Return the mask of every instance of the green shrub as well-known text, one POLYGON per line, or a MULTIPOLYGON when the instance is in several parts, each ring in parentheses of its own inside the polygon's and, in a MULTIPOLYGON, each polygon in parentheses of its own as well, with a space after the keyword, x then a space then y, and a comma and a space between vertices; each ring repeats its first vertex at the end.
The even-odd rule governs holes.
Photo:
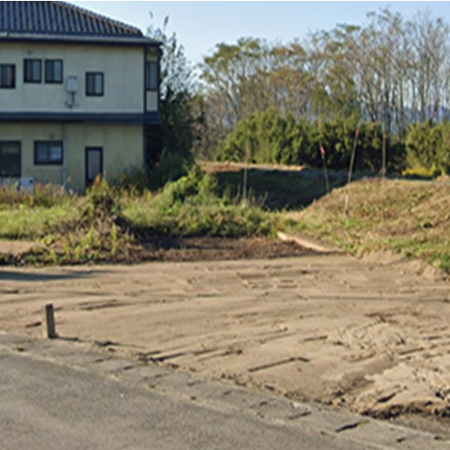
POLYGON ((163 191, 154 196, 133 198, 129 200, 123 211, 123 215, 131 229, 139 230, 149 235, 199 236, 222 237, 240 237, 258 235, 268 235, 273 233, 276 227, 276 220, 273 215, 265 212, 259 207, 245 202, 237 202, 226 196, 218 196, 218 189, 216 180, 195 166, 188 175, 173 183, 167 184, 163 191))
POLYGON ((423 168, 426 172, 433 172, 440 169, 439 155, 442 144, 442 129, 440 125, 436 125, 430 120, 429 120, 421 124, 416 124, 411 127, 406 140, 407 151, 407 155, 409 167, 423 168))
MULTIPOLYGON (((321 168, 323 164, 321 153, 321 146, 326 150, 326 161, 328 168, 338 170, 348 170, 356 136, 358 135, 355 169, 373 172, 381 171, 383 138, 381 125, 364 122, 360 123, 357 117, 341 117, 325 121, 319 120, 309 123, 305 120, 296 121, 291 115, 282 116, 276 111, 271 109, 264 112, 258 112, 246 120, 240 122, 236 128, 217 149, 217 160, 224 161, 275 164, 298 165, 307 165, 312 167, 321 168)), ((404 168, 405 148, 401 140, 394 137, 389 139, 387 143, 387 155, 388 169, 392 171, 398 171, 404 168)))
POLYGON ((94 182, 90 189, 87 191, 88 207, 87 212, 92 215, 116 215, 120 210, 120 205, 118 201, 118 197, 116 191, 110 186, 108 182, 100 177, 98 177, 94 182))
POLYGON ((235 131, 229 134, 226 140, 219 149, 217 159, 221 161, 227 161, 257 163, 284 164, 301 164, 302 152, 310 148, 309 135, 309 125, 305 122, 297 122, 290 114, 283 118, 275 109, 270 109, 264 112, 258 112, 245 121, 241 121, 235 131))
POLYGON ((165 186, 167 183, 172 182, 186 175, 190 167, 190 161, 186 160, 185 156, 174 151, 163 151, 157 164, 148 171, 149 187, 152 190, 157 190, 165 186))
POLYGON ((445 175, 450 173, 450 123, 444 123, 436 124, 429 120, 421 124, 416 124, 412 126, 406 140, 407 150, 407 159, 409 168, 415 172, 423 173, 429 176, 439 175, 437 174, 445 175))
POLYGON ((150 188, 150 174, 148 170, 142 168, 140 169, 134 169, 123 174, 120 178, 119 188, 121 192, 125 192, 129 194, 141 194, 150 188))

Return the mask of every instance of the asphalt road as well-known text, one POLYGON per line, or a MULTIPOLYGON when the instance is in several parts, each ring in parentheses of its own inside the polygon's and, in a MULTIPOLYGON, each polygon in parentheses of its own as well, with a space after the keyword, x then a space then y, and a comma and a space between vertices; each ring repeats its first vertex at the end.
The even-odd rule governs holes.
POLYGON ((147 389, 129 385, 101 375, 68 368, 51 362, 36 360, 31 357, 0 351, 0 449, 5 450, 40 450, 133 449, 178 450, 191 449, 202 450, 242 449, 349 450, 363 450, 363 447, 332 436, 325 436, 308 429, 303 430, 283 424, 270 424, 246 413, 236 414, 209 408, 172 396, 154 392, 147 389))

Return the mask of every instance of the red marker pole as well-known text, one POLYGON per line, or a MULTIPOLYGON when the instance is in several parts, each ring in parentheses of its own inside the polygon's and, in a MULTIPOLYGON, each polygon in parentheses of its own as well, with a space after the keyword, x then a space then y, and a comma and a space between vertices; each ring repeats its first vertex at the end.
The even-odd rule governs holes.
POLYGON ((328 194, 330 193, 330 185, 328 171, 326 161, 326 151, 322 144, 321 146, 320 144, 320 151, 323 164, 325 180, 326 184, 327 195, 328 194))

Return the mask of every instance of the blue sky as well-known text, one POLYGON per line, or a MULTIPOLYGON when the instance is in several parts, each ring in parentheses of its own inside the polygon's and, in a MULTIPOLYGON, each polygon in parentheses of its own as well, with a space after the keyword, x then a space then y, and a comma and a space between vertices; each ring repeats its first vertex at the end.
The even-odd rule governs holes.
POLYGON ((200 62, 202 57, 210 52, 218 42, 232 43, 241 37, 251 36, 265 38, 271 41, 277 40, 287 42, 295 38, 301 39, 310 31, 329 29, 340 23, 362 24, 367 13, 388 6, 392 11, 399 12, 406 18, 412 17, 419 11, 430 9, 435 16, 442 17, 450 24, 450 2, 445 1, 439 2, 414 1, 392 2, 381 1, 377 2, 365 1, 341 2, 239 2, 234 1, 214 2, 176 2, 166 1, 160 2, 134 1, 73 1, 72 3, 136 26, 145 31, 150 23, 150 11, 154 16, 155 25, 161 25, 166 16, 170 17, 170 31, 175 31, 180 41, 185 47, 188 58, 194 62, 200 62))

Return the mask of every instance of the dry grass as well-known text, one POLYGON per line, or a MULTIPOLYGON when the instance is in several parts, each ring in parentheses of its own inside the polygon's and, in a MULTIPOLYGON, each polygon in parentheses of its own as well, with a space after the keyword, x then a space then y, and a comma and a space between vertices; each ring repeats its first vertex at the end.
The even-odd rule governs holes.
POLYGON ((423 259, 446 271, 450 271, 450 183, 443 181, 431 182, 371 179, 354 183, 347 187, 335 190, 328 196, 317 202, 303 212, 288 215, 299 224, 293 226, 304 233, 341 247, 349 251, 360 254, 366 252, 389 249, 409 257, 423 259), (348 215, 344 211, 347 197, 349 202, 348 215))
MULTIPOLYGON (((62 194, 54 198, 48 188, 41 196, 18 193, 14 190, 2 190, 4 201, 0 200, 0 239, 39 240, 39 249, 23 255, 18 262, 61 264, 71 264, 91 262, 116 261, 136 262, 153 244, 157 245, 163 239, 179 239, 187 237, 246 238, 274 236, 282 221, 279 215, 266 212, 258 206, 243 201, 237 202, 232 199, 218 195, 215 180, 197 169, 193 169, 187 176, 167 185, 161 192, 154 194, 115 189, 99 179, 85 197, 62 194)), ((10 259, 2 257, 0 264, 10 263, 10 259)))

